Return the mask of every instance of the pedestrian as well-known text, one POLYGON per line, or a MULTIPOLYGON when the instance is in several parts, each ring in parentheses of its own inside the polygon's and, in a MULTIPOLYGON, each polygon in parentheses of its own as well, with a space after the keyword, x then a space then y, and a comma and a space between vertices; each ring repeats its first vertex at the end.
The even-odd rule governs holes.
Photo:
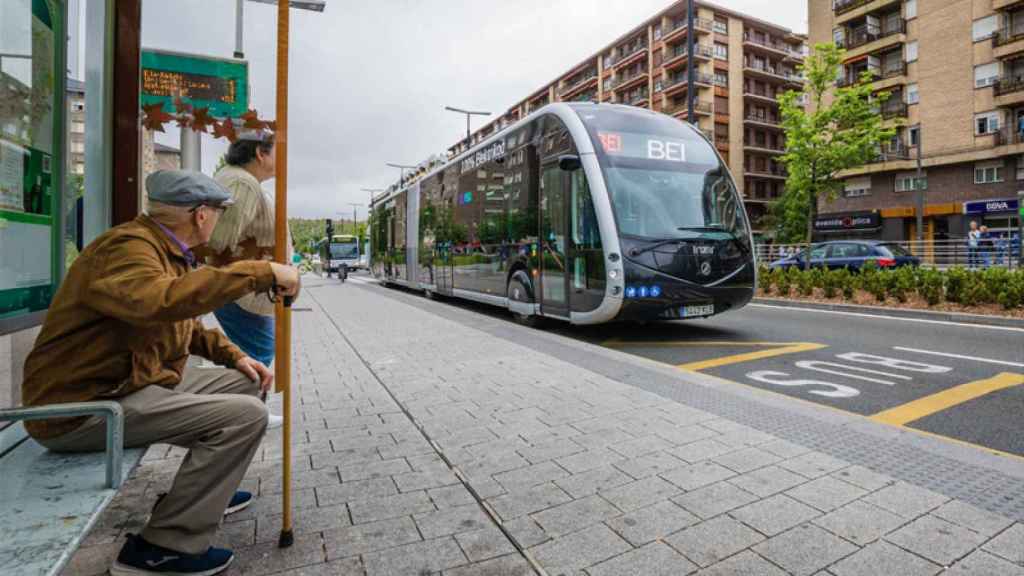
POLYGON ((969 225, 969 231, 967 236, 968 254, 968 268, 977 268, 979 256, 979 249, 980 231, 977 222, 972 220, 969 225))
MULTIPOLYGON (((215 266, 225 266, 241 260, 273 260, 275 244, 275 215, 273 195, 263 189, 261 183, 273 178, 276 174, 274 133, 264 130, 243 131, 237 140, 231 144, 225 156, 225 165, 214 175, 214 179, 230 192, 235 203, 221 217, 203 254, 206 263, 215 266)), ((274 304, 261 295, 247 294, 235 302, 228 303, 214 312, 221 327, 230 339, 250 356, 269 366, 273 363, 275 353, 274 330, 274 304)), ((292 251, 290 232, 288 238, 288 252, 292 251)))
POLYGON ((992 267, 995 248, 994 239, 987 226, 982 225, 979 231, 978 248, 984 268, 992 267))
MULTIPOLYGON (((222 518, 251 504, 253 495, 237 489, 267 429, 267 407, 256 397, 271 386, 274 374, 262 363, 246 355, 221 332, 205 328, 199 317, 250 292, 294 297, 300 288, 296 269, 264 261, 241 261, 224 268, 196 267, 193 249, 208 240, 222 212, 231 205, 231 195, 210 177, 192 171, 156 171, 145 180, 149 203, 146 213, 99 236, 78 256, 53 300, 37 340, 25 363, 22 393, 27 406, 106 400, 116 400, 124 409, 124 446, 132 449, 163 442, 188 449, 168 494, 158 500, 141 534, 129 534, 109 572, 114 576, 161 574, 216 574, 224 570, 233 558, 231 550, 210 547, 222 518), (205 357, 222 368, 187 367, 189 355, 205 357)), ((105 420, 100 416, 28 421, 27 433, 54 452, 88 452, 105 450, 105 420)))

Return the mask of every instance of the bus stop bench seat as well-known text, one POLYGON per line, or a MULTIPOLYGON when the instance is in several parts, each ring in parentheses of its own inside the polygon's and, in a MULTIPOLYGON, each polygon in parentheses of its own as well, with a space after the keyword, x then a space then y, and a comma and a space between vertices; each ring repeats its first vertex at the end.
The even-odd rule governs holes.
POLYGON ((0 422, 15 422, 0 431, 0 560, 0 574, 16 574, 20 576, 46 576, 59 574, 97 519, 116 494, 123 481, 142 458, 145 449, 123 450, 123 412, 117 402, 88 402, 6 410, 0 410, 0 422), (28 436, 21 421, 26 420, 101 414, 107 421, 107 448, 105 453, 61 454, 51 452, 28 436))

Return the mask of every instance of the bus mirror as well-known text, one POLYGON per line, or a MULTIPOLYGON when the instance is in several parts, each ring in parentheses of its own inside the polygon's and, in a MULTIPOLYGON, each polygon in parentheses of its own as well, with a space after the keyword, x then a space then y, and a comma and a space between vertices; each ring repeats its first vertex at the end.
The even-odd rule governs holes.
POLYGON ((582 164, 579 156, 575 155, 563 155, 558 157, 558 165, 561 170, 570 172, 575 171, 581 168, 582 164))

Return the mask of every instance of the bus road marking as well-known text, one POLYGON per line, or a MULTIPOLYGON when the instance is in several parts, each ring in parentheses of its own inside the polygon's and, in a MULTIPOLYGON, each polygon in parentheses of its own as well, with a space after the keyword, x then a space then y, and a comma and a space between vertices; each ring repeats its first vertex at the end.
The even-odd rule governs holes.
POLYGON ((984 363, 994 364, 1022 368, 1024 368, 1024 363, 1020 363, 1001 360, 990 359, 971 356, 912 348, 895 346, 894 349, 909 352, 921 354, 939 356, 974 361, 984 363))
POLYGON ((925 417, 997 391, 1010 388, 1024 384, 1024 374, 1020 374, 1004 372, 992 378, 966 383, 910 402, 884 411, 871 416, 871 420, 882 423, 901 426, 925 417))
POLYGON ((908 381, 913 379, 908 376, 889 373, 870 369, 830 362, 820 361, 799 361, 794 364, 799 368, 831 374, 888 386, 894 386, 895 382, 860 375, 848 372, 851 371, 860 372, 888 377, 908 381), (835 368, 841 369, 846 371, 835 370, 835 368))
POLYGON ((784 355, 817 350, 829 347, 825 344, 811 343, 792 343, 766 350, 762 350, 699 361, 678 365, 677 368, 690 371, 698 371, 752 361, 770 358, 784 355))

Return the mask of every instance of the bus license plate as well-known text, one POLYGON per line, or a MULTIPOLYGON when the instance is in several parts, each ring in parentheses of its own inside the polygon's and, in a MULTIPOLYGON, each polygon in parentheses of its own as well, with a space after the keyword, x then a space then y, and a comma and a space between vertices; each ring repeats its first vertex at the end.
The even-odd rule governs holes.
POLYGON ((708 304, 706 305, 691 305, 682 307, 682 317, 685 318, 706 316, 710 316, 714 314, 714 304, 708 304))

